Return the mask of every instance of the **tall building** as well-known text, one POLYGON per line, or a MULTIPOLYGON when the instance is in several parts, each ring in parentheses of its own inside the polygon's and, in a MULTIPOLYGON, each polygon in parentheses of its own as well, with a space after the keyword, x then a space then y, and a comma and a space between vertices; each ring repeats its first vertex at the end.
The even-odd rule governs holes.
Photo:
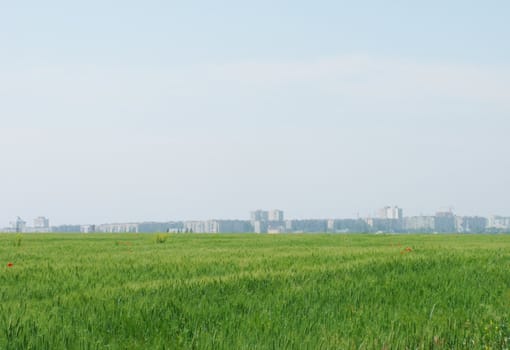
POLYGON ((274 210, 270 210, 268 213, 268 221, 283 222, 284 220, 284 213, 282 210, 278 210, 276 209, 274 210))
POLYGON ((49 223, 49 219, 41 216, 34 219, 34 228, 39 229, 45 229, 50 227, 49 223))
POLYGON ((250 217, 252 222, 257 221, 268 221, 269 217, 269 215, 268 211, 260 210, 255 210, 250 213, 250 217))
POLYGON ((274 209, 276 210, 265 211, 263 210, 257 210, 250 213, 250 220, 254 233, 277 233, 285 231, 284 212, 281 210, 274 209))
POLYGON ((379 212, 378 218, 381 219, 399 219, 399 220, 403 218, 403 209, 398 207, 399 206, 389 207, 391 206, 387 206, 385 207, 380 209, 379 212))
POLYGON ((437 212, 435 216, 434 225, 434 231, 440 233, 451 233, 456 231, 456 221, 455 216, 451 211, 447 211, 445 212, 437 212))
POLYGON ((17 233, 25 232, 26 226, 26 222, 18 216, 15 222, 12 222, 11 225, 14 231, 17 233))

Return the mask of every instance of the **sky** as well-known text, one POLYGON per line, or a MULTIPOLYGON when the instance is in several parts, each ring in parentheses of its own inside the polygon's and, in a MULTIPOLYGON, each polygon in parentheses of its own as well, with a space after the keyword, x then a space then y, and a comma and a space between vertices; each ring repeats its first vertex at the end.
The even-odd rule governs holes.
POLYGON ((114 1, 0 1, 0 228, 19 216, 30 222, 35 216, 48 216, 53 225, 202 219, 248 219, 251 209, 284 209, 287 218, 341 218, 373 215, 381 206, 399 205, 406 215, 432 214, 450 207, 459 215, 510 215, 510 136, 510 25, 509 1, 314 1, 114 1))

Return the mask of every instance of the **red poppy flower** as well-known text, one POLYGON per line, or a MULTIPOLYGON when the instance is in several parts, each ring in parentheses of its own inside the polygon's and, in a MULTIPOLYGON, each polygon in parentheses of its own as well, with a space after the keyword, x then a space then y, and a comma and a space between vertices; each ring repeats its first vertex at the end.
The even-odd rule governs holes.
POLYGON ((13 263, 11 262, 10 261, 7 265, 7 267, 13 267, 13 263))

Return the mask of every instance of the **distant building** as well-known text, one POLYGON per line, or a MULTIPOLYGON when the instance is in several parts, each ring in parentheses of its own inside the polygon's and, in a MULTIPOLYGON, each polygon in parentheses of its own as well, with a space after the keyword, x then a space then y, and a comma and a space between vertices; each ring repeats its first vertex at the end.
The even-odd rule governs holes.
POLYGON ((81 225, 80 228, 80 232, 83 233, 92 233, 96 232, 96 225, 81 225))
POLYGON ((257 221, 262 221, 264 222, 269 220, 269 213, 268 211, 260 210, 255 210, 250 213, 250 217, 252 222, 257 221))
POLYGON ((24 233, 45 233, 52 232, 52 228, 49 225, 49 219, 43 217, 39 217, 34 220, 34 226, 27 226, 27 223, 22 218, 18 216, 14 222, 10 222, 10 227, 3 230, 7 232, 24 233))
POLYGON ((455 216, 451 211, 447 211, 445 212, 437 212, 435 216, 434 223, 434 232, 443 233, 451 233, 456 232, 456 221, 455 216))
POLYGON ((308 219, 306 220, 285 220, 285 227, 287 232, 300 233, 323 233, 327 232, 328 228, 328 219, 308 219))
POLYGON ((140 224, 132 223, 119 223, 115 224, 104 224, 96 226, 96 232, 109 233, 138 233, 139 231, 138 226, 140 224))
POLYGON ((41 233, 45 233, 52 232, 51 227, 50 229, 49 219, 46 217, 41 216, 34 219, 34 226, 32 227, 27 227, 26 230, 28 232, 41 233))
POLYGON ((493 215, 488 218, 487 229, 488 231, 499 232, 509 232, 510 230, 510 217, 508 217, 493 215))
POLYGON ((281 222, 285 221, 284 220, 284 212, 281 210, 270 210, 268 213, 268 221, 281 222))
POLYGON ((258 233, 267 233, 268 228, 268 224, 267 221, 255 220, 256 221, 252 221, 251 223, 253 227, 253 232, 258 233))
POLYGON ((69 233, 79 233, 81 230, 81 226, 79 225, 60 225, 58 226, 53 226, 51 229, 52 232, 69 233))
POLYGON ((402 231, 402 219, 380 218, 367 218, 366 222, 372 232, 388 232, 393 233, 402 231))
POLYGON ((402 219, 403 217, 403 209, 396 206, 392 207, 388 206, 385 207, 380 209, 379 212, 378 218, 381 219, 402 219))
POLYGON ((17 233, 27 232, 26 231, 26 223, 22 218, 18 216, 16 219, 16 221, 12 222, 11 223, 12 230, 17 233))
POLYGON ((332 219, 328 220, 327 227, 327 231, 333 233, 350 233, 348 232, 357 233, 364 233, 369 231, 369 227, 366 221, 362 219, 332 219))
POLYGON ((236 233, 253 232, 250 222, 246 220, 213 220, 215 223, 216 229, 215 233, 236 233))
POLYGON ((188 221, 184 222, 184 232, 203 233, 237 233, 252 232, 252 227, 250 222, 245 220, 209 220, 205 221, 188 221))
POLYGON ((34 219, 34 228, 44 229, 48 229, 50 227, 49 220, 48 218, 41 216, 34 219))
POLYGON ((464 217, 456 216, 456 232, 463 233, 482 233, 486 231, 487 225, 487 219, 482 217, 464 217))
POLYGON ((393 207, 387 206, 379 210, 377 218, 370 218, 366 219, 366 222, 372 232, 401 232, 403 225, 403 209, 396 206, 393 207))
POLYGON ((217 229, 217 227, 215 223, 211 221, 200 221, 196 220, 198 221, 188 221, 184 222, 184 232, 195 233, 214 233, 217 229))
POLYGON ((260 210, 252 211, 250 214, 250 220, 252 228, 252 232, 259 233, 278 233, 286 231, 284 219, 284 212, 281 210, 275 209, 268 211, 260 210))
POLYGON ((170 222, 143 222, 138 224, 138 232, 141 233, 167 232, 171 232, 178 233, 184 231, 184 223, 179 221, 172 221, 170 222))
POLYGON ((427 233, 434 232, 435 228, 435 216, 414 216, 412 217, 405 217, 403 220, 403 229, 405 232, 418 233, 427 233))

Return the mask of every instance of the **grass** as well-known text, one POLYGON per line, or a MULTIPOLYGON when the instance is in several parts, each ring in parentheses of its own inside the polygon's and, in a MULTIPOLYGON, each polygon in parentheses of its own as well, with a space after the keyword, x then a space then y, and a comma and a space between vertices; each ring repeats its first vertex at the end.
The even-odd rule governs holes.
POLYGON ((231 235, 63 234, 59 235, 37 234, 20 236, 5 234, 0 236, 0 349, 369 349, 508 349, 510 345, 510 235, 231 235))

